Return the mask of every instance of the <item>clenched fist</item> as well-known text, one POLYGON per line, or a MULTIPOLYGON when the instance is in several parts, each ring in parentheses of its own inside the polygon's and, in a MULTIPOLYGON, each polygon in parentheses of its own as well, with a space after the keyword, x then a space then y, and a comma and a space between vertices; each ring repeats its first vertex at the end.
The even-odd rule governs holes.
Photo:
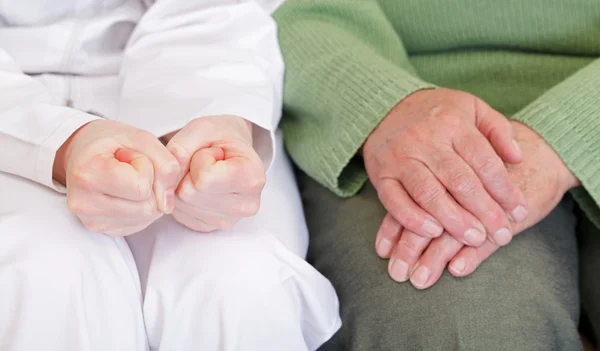
POLYGON ((66 141, 57 153, 54 166, 54 178, 67 186, 67 203, 70 210, 78 216, 87 229, 113 236, 123 236, 135 233, 147 227, 162 214, 171 213, 174 207, 174 191, 179 180, 180 170, 178 160, 151 134, 131 126, 114 121, 98 120, 83 126, 66 141))
POLYGON ((252 124, 239 116, 212 116, 195 119, 168 139, 167 149, 176 157, 184 174, 176 191, 175 208, 173 218, 190 229, 203 232, 229 228, 242 218, 252 216, 258 212, 261 193, 265 183, 265 169, 262 161, 254 149, 252 143, 252 124))

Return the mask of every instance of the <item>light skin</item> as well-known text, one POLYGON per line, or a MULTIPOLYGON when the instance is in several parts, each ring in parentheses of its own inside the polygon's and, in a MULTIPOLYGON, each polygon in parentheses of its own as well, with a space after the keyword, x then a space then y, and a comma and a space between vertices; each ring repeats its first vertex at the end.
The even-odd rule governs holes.
MULTIPOLYGON (((471 273, 500 246, 508 244, 513 236, 537 223, 554 208, 566 191, 578 184, 577 180, 551 148, 531 129, 516 122, 511 122, 472 95, 445 89, 435 89, 415 93, 404 100, 387 116, 379 127, 383 132, 374 131, 369 138, 381 149, 396 147, 384 161, 373 160, 375 152, 368 152, 369 139, 365 145, 365 165, 384 205, 389 213, 384 219, 376 239, 376 251, 381 258, 390 258, 388 270, 393 279, 400 282, 409 281, 419 289, 428 288, 438 280, 447 264, 451 262, 449 271, 456 276, 464 276, 471 273), (465 137, 465 131, 475 134, 474 127, 490 142, 486 147, 484 142, 453 147, 471 169, 471 172, 458 162, 446 162, 441 164, 450 175, 426 175, 409 167, 403 160, 416 158, 434 173, 441 167, 429 165, 423 155, 438 155, 454 137, 465 143, 482 138, 465 137), (445 226, 443 217, 461 208, 482 222, 488 234, 481 243, 473 245, 457 232, 445 226), (413 220, 423 216, 403 213, 419 206, 443 225, 446 230, 438 236, 424 234, 419 221, 414 225, 408 225, 407 216, 413 220), (381 187, 381 174, 400 174, 405 177, 391 177, 396 184, 381 187), (419 196, 439 201, 438 210, 429 210, 425 205, 432 209, 431 201, 419 200, 419 196), (423 120, 423 114, 432 120, 431 124, 407 122, 402 119, 423 120), (508 229, 510 237, 496 235, 499 227, 508 229), (461 186, 443 179, 462 179, 467 185, 461 186), (402 183, 410 180, 409 172, 417 172, 413 185, 402 183), (461 168, 465 174, 478 177, 478 181, 457 174, 461 168), (511 148, 513 136, 519 146, 519 152, 511 148), (452 129, 447 121, 458 123, 459 130, 452 129), (381 172, 375 167, 388 166, 390 170, 381 172), (447 185, 470 192, 462 193, 451 189, 447 185), (406 199, 408 204, 402 210, 400 201, 406 199), (406 101, 414 98, 417 93, 421 96, 405 105, 406 101), (435 195, 422 196, 426 189, 435 195), (447 202, 445 206, 441 203, 448 198, 456 200, 447 202), (439 111, 446 111, 446 117, 440 116, 439 111), (482 125, 481 114, 487 116, 482 125), (391 199, 398 203, 390 207, 391 199), (504 217, 498 207, 506 212, 504 217), (411 192, 415 187, 422 190, 411 192), (447 140, 440 141, 446 134, 447 140), (394 173, 394 167, 400 170, 394 173), (495 151, 498 156, 491 155, 495 151)), ((447 158, 433 156, 433 160, 447 158)), ((449 217, 459 218, 456 214, 449 217)))
MULTIPOLYGON (((383 120, 367 139, 362 150, 368 175, 389 215, 383 221, 380 232, 399 226, 425 238, 439 237, 444 230, 461 243, 473 246, 480 246, 488 239, 499 245, 505 245, 512 239, 513 221, 523 221, 527 216, 527 204, 523 193, 511 183, 504 163, 518 163, 522 161, 522 152, 514 140, 513 130, 507 119, 475 96, 467 93, 445 89, 430 89, 416 92, 401 101, 383 120)), ((387 237, 381 234, 377 238, 377 251, 382 256, 388 255, 394 245, 387 237)))
MULTIPOLYGON (((450 273, 458 277, 466 276, 474 272, 479 265, 500 247, 489 240, 479 247, 472 247, 466 246, 446 234, 432 240, 417 235, 406 230, 396 232, 390 230, 383 233, 395 244, 391 254, 382 256, 384 258, 390 258, 390 274, 395 280, 404 281, 409 278, 415 288, 422 289, 430 287, 438 281, 447 265, 450 273), (393 261, 402 260, 411 268, 409 277, 401 276, 393 268, 393 261)), ((526 220, 515 225, 515 235, 541 221, 551 211, 555 208, 566 192, 580 184, 577 178, 567 167, 556 153, 537 133, 526 126, 517 122, 511 122, 516 132, 516 137, 524 153, 524 161, 520 164, 507 166, 511 181, 521 189, 525 195, 531 210, 526 220)))
POLYGON ((88 123, 75 132, 58 150, 54 161, 53 178, 67 187, 67 203, 70 210, 77 215, 88 230, 116 237, 129 235, 140 231, 164 214, 170 214, 176 220, 193 230, 207 232, 230 227, 242 218, 254 215, 259 210, 260 194, 265 182, 265 170, 261 160, 252 147, 252 125, 241 117, 233 116, 213 116, 195 119, 182 129, 167 136, 170 140, 166 146, 149 133, 128 125, 113 121, 99 120, 88 123))

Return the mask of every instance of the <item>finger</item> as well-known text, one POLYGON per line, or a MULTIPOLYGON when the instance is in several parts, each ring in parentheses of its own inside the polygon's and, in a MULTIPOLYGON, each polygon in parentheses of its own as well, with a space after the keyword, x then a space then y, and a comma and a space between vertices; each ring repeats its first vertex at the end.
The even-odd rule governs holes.
POLYGON ((398 241, 402 227, 389 213, 384 218, 380 227, 377 234, 375 243, 376 251, 379 256, 384 259, 389 258, 392 252, 394 245, 398 241))
POLYGON ((139 132, 134 136, 126 138, 122 141, 127 149, 135 151, 144 155, 152 162, 154 173, 154 179, 153 188, 159 210, 167 215, 173 211, 174 203, 174 192, 179 180, 181 171, 178 161, 160 141, 149 133, 143 132, 139 132))
POLYGON ((66 177, 71 189, 83 189, 90 192, 97 192, 133 201, 140 201, 145 200, 152 196, 151 185, 152 184, 153 172, 152 168, 141 167, 139 171, 126 163, 120 162, 112 155, 95 155, 89 162, 79 166, 74 167, 66 177))
POLYGON ((180 212, 192 217, 199 219, 208 224, 212 226, 221 229, 225 229, 230 228, 242 217, 235 217, 207 210, 200 210, 184 202, 179 199, 176 199, 176 212, 180 212))
POLYGON ((453 197, 447 192, 446 188, 434 175, 435 171, 431 170, 423 163, 412 158, 403 165, 400 179, 407 191, 417 204, 429 213, 440 222, 444 229, 461 242, 471 246, 477 246, 482 245, 486 238, 485 229, 481 223, 469 212, 459 205, 453 197))
POLYGON ((480 264, 492 255, 499 247, 499 246, 487 240, 482 246, 476 248, 472 247, 464 247, 452 260, 448 268, 448 271, 455 276, 460 277, 466 276, 474 272, 478 268, 480 264))
POLYGON ((101 216, 113 218, 142 217, 149 217, 157 215, 158 210, 154 196, 142 201, 132 201, 109 196, 92 192, 73 190, 67 196, 67 205, 71 212, 80 216, 101 216))
POLYGON ((425 289, 430 287, 438 281, 442 274, 447 264, 460 250, 464 245, 447 233, 443 233, 440 237, 433 240, 413 268, 410 274, 410 280, 413 286, 418 289, 425 289))
MULTIPOLYGON (((452 196, 462 207, 473 215, 482 223, 490 239, 501 245, 506 245, 512 238, 511 224, 505 212, 489 194, 484 187, 476 174, 463 159, 453 152, 448 152, 440 156, 429 165, 434 174, 436 174, 439 180, 452 196)), ((481 240, 477 246, 483 244, 483 240, 481 240)), ((469 245, 472 241, 467 242, 469 245)))
POLYGON ((258 213, 261 199, 260 194, 226 194, 218 195, 199 192, 191 183, 189 176, 185 176, 177 190, 176 205, 177 199, 201 212, 212 212, 233 217, 252 217, 258 213))
POLYGON ((497 204, 517 222, 523 221, 527 215, 525 195, 515 186, 511 182, 505 165, 482 135, 474 131, 457 140, 454 145, 455 150, 473 170, 482 183, 485 189, 497 204))
POLYGON ((416 233, 425 237, 438 237, 443 231, 442 225, 433 217, 413 201, 404 188, 399 182, 393 179, 387 178, 380 181, 377 188, 378 195, 383 205, 396 221, 397 221, 404 227, 416 233))
POLYGON ((194 179, 198 178, 198 173, 209 170, 213 165, 219 161, 225 160, 225 153, 223 149, 219 147, 211 147, 209 148, 201 149, 195 152, 192 157, 191 161, 190 170, 194 179))
POLYGON ((415 233, 408 230, 404 230, 395 248, 389 263, 388 270, 391 277, 398 282, 403 282, 407 281, 409 272, 432 240, 431 238, 423 237, 415 233))
MULTIPOLYGON (((192 182, 197 190, 207 193, 216 194, 238 193, 251 194, 260 194, 265 184, 266 178, 263 164, 258 156, 254 157, 241 156, 228 158, 222 161, 214 161, 213 155, 208 153, 203 150, 199 150, 192 158, 190 166, 190 173, 192 182)), ((251 147, 247 154, 255 153, 251 147)))
POLYGON ((210 225, 197 218, 188 215, 182 212, 174 211, 171 215, 175 220, 190 229, 195 231, 202 232, 210 232, 214 231, 218 229, 217 227, 210 225))
POLYGON ((86 228, 90 231, 98 233, 103 233, 109 235, 113 233, 128 233, 124 235, 133 234, 131 230, 135 228, 141 228, 140 230, 146 227, 160 217, 160 214, 152 217, 141 217, 119 218, 96 216, 92 216, 80 215, 79 218, 86 228))
POLYGON ((477 100, 476 107, 476 126, 480 131, 489 141, 496 152, 504 162, 515 164, 523 161, 523 154, 521 149, 514 137, 514 131, 508 119, 481 100, 477 100))

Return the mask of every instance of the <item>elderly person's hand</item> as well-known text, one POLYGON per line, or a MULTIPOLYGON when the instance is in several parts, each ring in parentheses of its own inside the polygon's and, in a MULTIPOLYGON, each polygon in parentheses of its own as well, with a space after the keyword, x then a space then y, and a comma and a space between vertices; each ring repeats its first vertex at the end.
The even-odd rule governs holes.
POLYGON ((460 243, 475 246, 482 245, 488 236, 491 241, 499 245, 506 245, 512 238, 512 223, 509 217, 516 221, 522 221, 527 217, 526 202, 522 193, 511 183, 504 163, 517 163, 522 161, 522 153, 514 139, 511 124, 505 117, 471 94, 447 89, 434 89, 416 92, 404 99, 384 119, 364 143, 363 154, 368 175, 389 215, 384 219, 376 241, 377 251, 383 257, 389 256, 394 243, 393 232, 403 228, 426 238, 441 236, 443 229, 460 243))
MULTIPOLYGON (((479 247, 467 247, 446 233, 440 237, 432 240, 424 238, 404 229, 401 234, 398 230, 394 239, 396 243, 390 260, 389 269, 390 274, 396 281, 405 281, 410 276, 411 284, 420 289, 427 288, 433 285, 438 280, 447 264, 451 262, 448 269, 450 273, 456 276, 465 276, 471 273, 486 259, 497 250, 499 246, 489 240, 479 247), (407 267, 401 269, 397 267, 407 267)), ((552 148, 535 132, 526 126, 517 122, 511 122, 516 132, 516 137, 523 151, 524 161, 517 165, 508 165, 508 171, 511 182, 523 191, 529 205, 529 215, 526 220, 515 225, 515 235, 541 221, 559 202, 568 190, 579 185, 579 181, 566 166, 552 148)))

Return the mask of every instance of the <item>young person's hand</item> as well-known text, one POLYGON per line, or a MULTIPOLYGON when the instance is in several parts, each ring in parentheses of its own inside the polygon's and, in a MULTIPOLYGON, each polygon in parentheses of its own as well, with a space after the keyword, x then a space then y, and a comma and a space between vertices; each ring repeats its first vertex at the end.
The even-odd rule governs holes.
POLYGON ((261 193, 265 183, 265 169, 262 161, 253 148, 252 139, 252 124, 241 117, 233 116, 211 116, 196 119, 168 138, 167 148, 179 161, 183 176, 176 191, 175 209, 172 215, 174 219, 192 230, 203 232, 229 228, 242 218, 255 215, 259 211, 261 193))
POLYGON ((98 120, 87 124, 74 133, 61 147, 57 152, 54 164, 53 178, 67 187, 67 205, 72 212, 77 215, 88 230, 114 236, 123 236, 135 233, 147 227, 162 214, 170 214, 174 207, 174 192, 179 180, 180 170, 178 161, 155 136, 134 127, 114 121, 98 120))

